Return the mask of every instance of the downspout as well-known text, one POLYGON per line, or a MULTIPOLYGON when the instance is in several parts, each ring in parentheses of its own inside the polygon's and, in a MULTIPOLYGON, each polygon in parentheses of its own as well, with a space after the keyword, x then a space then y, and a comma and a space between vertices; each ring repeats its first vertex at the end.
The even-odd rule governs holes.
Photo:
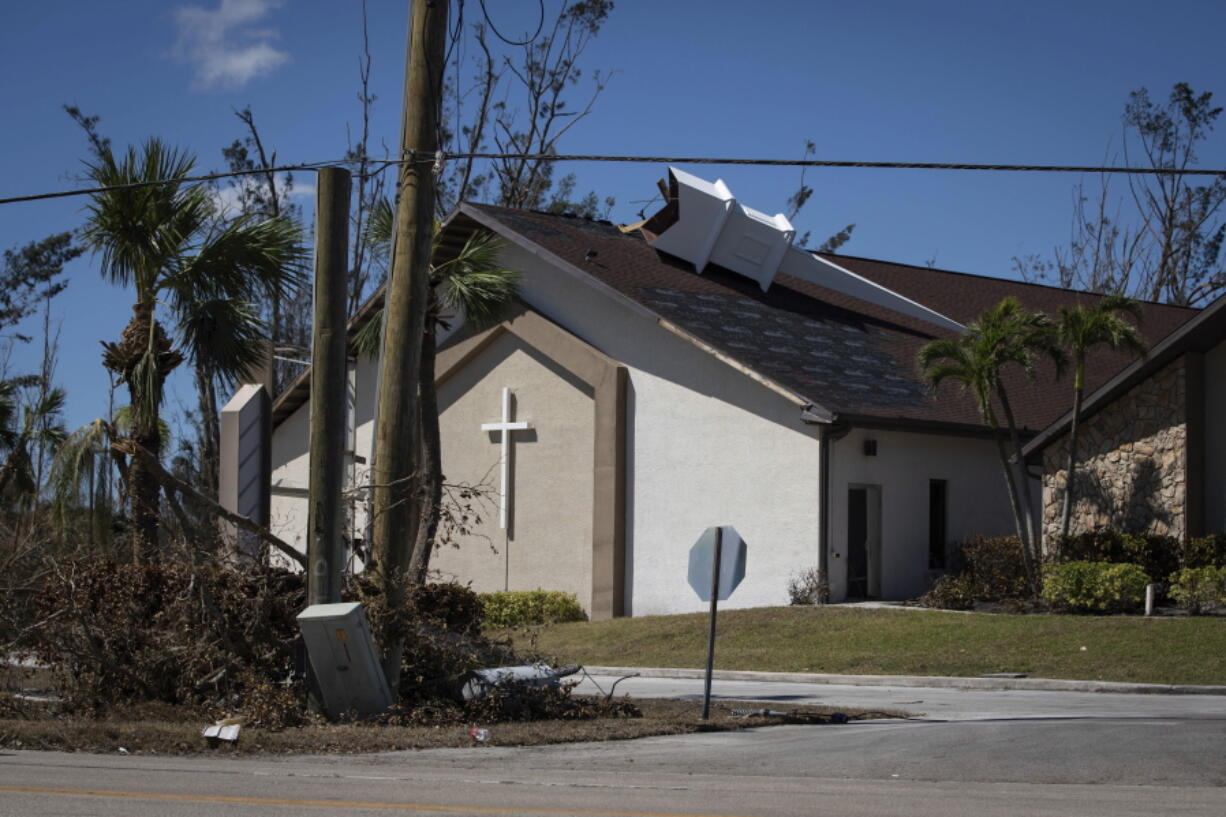
POLYGON ((830 466, 830 450, 833 440, 830 425, 822 425, 818 427, 819 445, 819 524, 818 547, 818 571, 822 586, 819 592, 819 600, 825 604, 830 603, 829 554, 830 525, 829 520, 830 496, 829 482, 830 466))

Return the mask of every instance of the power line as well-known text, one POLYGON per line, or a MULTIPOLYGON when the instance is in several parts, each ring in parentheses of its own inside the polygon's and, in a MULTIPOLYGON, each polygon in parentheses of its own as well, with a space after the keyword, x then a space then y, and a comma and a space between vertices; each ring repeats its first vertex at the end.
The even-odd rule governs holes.
POLYGON ((209 181, 241 176, 310 170, 316 170, 322 167, 344 165, 342 160, 332 160, 247 170, 222 172, 202 175, 136 182, 126 184, 68 190, 5 198, 0 198, 0 204, 16 203, 143 188, 149 187, 209 181))
MULTIPOLYGON (((979 171, 1046 172, 1108 173, 1119 174, 1226 176, 1226 169, 1192 169, 1085 166, 1067 165, 1030 165, 876 161, 853 161, 802 159, 721 158, 703 157, 624 156, 567 154, 472 153, 446 153, 446 159, 516 159, 552 161, 572 161, 715 165, 754 165, 758 166, 954 170, 979 171)), ((400 163, 392 159, 389 164, 400 163)))
MULTIPOLYGON (((519 159, 531 161, 570 162, 574 161, 628 163, 843 168, 866 169, 900 169, 1021 172, 1084 173, 1150 175, 1226 176, 1226 169, 1190 169, 1114 166, 1036 165, 831 160, 646 156, 638 155, 480 153, 440 153, 425 156, 383 160, 378 168, 367 175, 375 175, 392 166, 410 163, 432 164, 449 159, 473 159, 496 160, 519 159)), ((347 164, 346 160, 331 160, 248 170, 227 172, 93 188, 86 188, 5 198, 0 198, 0 205, 164 185, 209 181, 239 176, 310 170, 347 164)))
MULTIPOLYGON (((543 28, 545 13, 544 4, 543 0, 538 0, 539 12, 539 18, 537 27, 535 33, 528 39, 521 41, 513 41, 504 36, 498 29, 494 23, 486 7, 485 0, 478 0, 485 20, 495 35, 507 45, 516 46, 524 46, 529 45, 537 39, 543 28)), ((460 2, 460 9, 462 19, 463 2, 460 2)))

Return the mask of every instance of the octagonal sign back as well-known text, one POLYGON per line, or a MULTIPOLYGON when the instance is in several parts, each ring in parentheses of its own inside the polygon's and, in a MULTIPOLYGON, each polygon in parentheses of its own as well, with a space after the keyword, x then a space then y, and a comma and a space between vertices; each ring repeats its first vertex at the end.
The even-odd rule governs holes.
POLYGON ((707 602, 711 601, 712 569, 715 557, 716 531, 722 531, 721 555, 717 599, 722 602, 728 598, 745 576, 747 546, 733 526, 708 527, 689 551, 688 582, 701 600, 707 602))

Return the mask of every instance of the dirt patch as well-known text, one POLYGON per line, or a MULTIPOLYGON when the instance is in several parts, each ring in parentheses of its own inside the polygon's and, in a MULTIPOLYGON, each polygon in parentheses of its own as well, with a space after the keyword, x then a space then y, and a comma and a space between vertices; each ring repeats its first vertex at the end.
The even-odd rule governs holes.
POLYGON ((838 724, 837 712, 852 720, 901 716, 900 712, 841 709, 823 706, 789 707, 778 714, 734 714, 733 709, 758 709, 759 704, 720 701, 712 704, 711 720, 700 721, 700 702, 657 699, 622 699, 641 712, 641 717, 612 717, 575 721, 554 720, 419 726, 347 724, 320 724, 276 730, 244 727, 237 742, 210 749, 199 731, 209 723, 199 712, 178 707, 142 706, 101 719, 55 716, 46 705, 9 699, 0 709, 0 748, 156 755, 187 755, 213 753, 227 755, 292 754, 354 754, 430 748, 480 748, 484 746, 526 746, 561 743, 618 740, 703 731, 726 731, 791 723, 838 724), (468 729, 478 726, 489 729, 489 740, 480 744, 471 737, 468 729))

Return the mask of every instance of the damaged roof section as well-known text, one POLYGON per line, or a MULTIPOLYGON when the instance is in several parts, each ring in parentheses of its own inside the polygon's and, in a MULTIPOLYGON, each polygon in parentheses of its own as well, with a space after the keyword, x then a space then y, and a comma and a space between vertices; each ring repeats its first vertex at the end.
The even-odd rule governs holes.
POLYGON ((722 336, 722 346, 743 363, 776 381, 792 384, 811 399, 820 394, 825 408, 840 412, 869 405, 885 409, 908 405, 924 398, 923 389, 881 345, 883 329, 870 325, 849 323, 832 316, 819 317, 770 309, 757 301, 740 294, 689 293, 678 290, 647 287, 641 291, 642 302, 686 329, 705 337, 722 336))

